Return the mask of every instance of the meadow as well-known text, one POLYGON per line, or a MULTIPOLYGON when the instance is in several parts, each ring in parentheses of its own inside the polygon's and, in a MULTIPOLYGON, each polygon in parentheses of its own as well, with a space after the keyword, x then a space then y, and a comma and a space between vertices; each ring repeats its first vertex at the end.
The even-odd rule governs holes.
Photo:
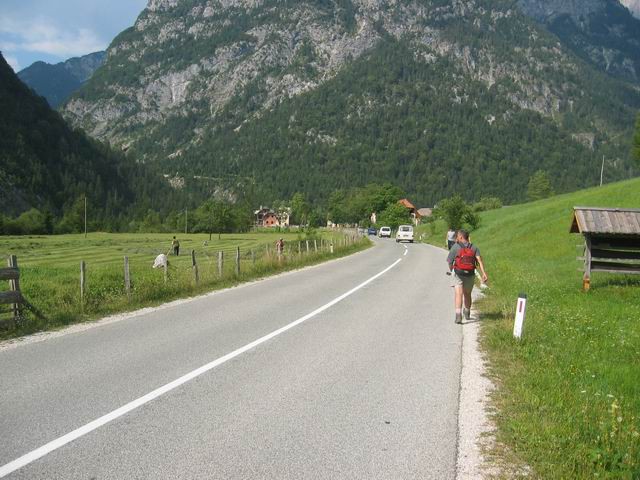
MULTIPOLYGON (((254 233, 213 235, 210 241, 208 234, 176 234, 180 244, 180 256, 168 255, 169 261, 166 281, 163 268, 152 269, 156 255, 169 253, 173 234, 127 234, 89 233, 86 238, 82 235, 0 237, 0 259, 16 254, 21 272, 20 287, 27 300, 44 314, 46 321, 29 314, 17 324, 0 330, 0 338, 8 338, 54 328, 111 314, 162 303, 174 299, 234 285, 238 283, 348 254, 369 245, 369 241, 359 240, 352 244, 345 241, 348 237, 338 232, 321 232, 309 235, 298 233, 258 232, 254 233), (124 279, 124 256, 128 257, 131 281, 130 294, 126 293, 124 279), (80 261, 86 263, 86 283, 84 297, 80 295, 80 261), (275 242, 282 237, 285 242, 285 252, 281 259, 276 255, 275 242), (223 252, 223 273, 218 273, 218 252, 223 252), (197 283, 192 265, 192 250, 199 270, 197 283), (236 250, 240 248, 240 275, 236 271, 236 250), (331 242, 334 246, 334 253, 329 252, 331 242)), ((0 290, 8 289, 8 282, 0 285, 0 290)))
MULTIPOLYGON (((594 273, 590 292, 582 292, 582 264, 575 258, 582 253, 582 236, 569 233, 573 206, 640 208, 640 180, 637 179, 483 213, 480 228, 472 234, 472 242, 479 246, 490 278, 487 298, 481 302, 482 318, 482 345, 488 356, 490 374, 498 387, 493 396, 498 445, 493 453, 507 465, 525 466, 503 474, 508 478, 581 479, 585 478, 640 479, 640 276, 594 273), (517 296, 522 291, 529 296, 523 341, 515 341, 512 336, 517 296)), ((445 229, 441 222, 426 229, 430 242, 440 246, 444 243, 445 229)))

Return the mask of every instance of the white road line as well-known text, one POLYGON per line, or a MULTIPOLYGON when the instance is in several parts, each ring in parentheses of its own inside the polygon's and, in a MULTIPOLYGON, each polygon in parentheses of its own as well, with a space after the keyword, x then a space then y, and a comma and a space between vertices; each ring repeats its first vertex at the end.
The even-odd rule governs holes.
POLYGON ((137 399, 132 401, 117 409, 32 451, 0 467, 0 479, 17 470, 41 458, 55 450, 101 427, 143 405, 213 369, 242 354, 262 344, 327 310, 364 287, 389 271, 403 260, 399 259, 391 265, 372 277, 326 304, 293 322, 223 356, 137 399))
POLYGON ((406 248, 405 251, 403 255, 404 256, 406 256, 408 254, 408 250, 406 248))

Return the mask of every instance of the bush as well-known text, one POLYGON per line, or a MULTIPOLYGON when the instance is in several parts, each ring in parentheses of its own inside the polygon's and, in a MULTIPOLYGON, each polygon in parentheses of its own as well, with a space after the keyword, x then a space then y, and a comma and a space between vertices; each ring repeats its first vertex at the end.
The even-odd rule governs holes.
POLYGON ((33 208, 23 213, 17 218, 15 222, 21 233, 25 235, 36 234, 43 234, 47 233, 47 220, 45 215, 37 209, 33 208))
POLYGON ((472 206, 466 203, 460 195, 456 195, 450 198, 442 200, 437 206, 434 212, 434 217, 443 219, 449 228, 456 230, 464 228, 470 231, 476 230, 480 224, 480 218, 472 206))
POLYGON ((527 195, 530 201, 534 201, 550 197, 554 195, 554 193, 548 173, 542 170, 538 170, 531 178, 528 185, 527 195))
POLYGON ((377 223, 383 226, 388 226, 396 230, 400 225, 407 224, 411 224, 411 217, 408 209, 400 203, 393 203, 388 206, 379 216, 377 223))
POLYGON ((473 212, 480 212, 485 211, 494 210, 502 208, 503 204, 501 199, 497 197, 482 197, 480 201, 475 203, 473 206, 473 212))

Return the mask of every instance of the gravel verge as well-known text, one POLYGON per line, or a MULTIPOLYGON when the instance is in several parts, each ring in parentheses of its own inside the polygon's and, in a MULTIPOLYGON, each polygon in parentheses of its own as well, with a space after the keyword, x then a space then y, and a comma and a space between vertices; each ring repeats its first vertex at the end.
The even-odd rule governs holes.
MULTIPOLYGON (((462 362, 460 381, 458 424, 457 480, 481 479, 493 477, 498 472, 490 463, 485 453, 494 442, 494 433, 495 429, 489 418, 489 396, 494 386, 486 374, 486 362, 479 345, 479 337, 481 321, 481 314, 473 308, 471 320, 463 321, 462 362)), ((482 292, 473 295, 475 299, 481 298, 482 292)))

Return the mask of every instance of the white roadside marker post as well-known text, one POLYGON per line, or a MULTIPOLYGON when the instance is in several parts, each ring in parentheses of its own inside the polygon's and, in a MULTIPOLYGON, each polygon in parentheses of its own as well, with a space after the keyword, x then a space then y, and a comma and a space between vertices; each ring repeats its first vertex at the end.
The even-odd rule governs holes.
POLYGON ((514 338, 520 340, 522 336, 523 332, 526 311, 527 295, 521 292, 518 299, 513 333, 514 338))

